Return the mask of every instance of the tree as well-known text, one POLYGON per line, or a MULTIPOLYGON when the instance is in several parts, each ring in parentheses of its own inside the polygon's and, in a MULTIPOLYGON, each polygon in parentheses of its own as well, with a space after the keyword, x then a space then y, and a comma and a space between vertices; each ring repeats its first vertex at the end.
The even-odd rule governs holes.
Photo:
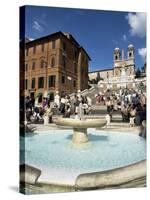
POLYGON ((97 76, 96 78, 97 84, 100 80, 100 73, 98 72, 97 71, 97 76))
POLYGON ((142 68, 142 72, 145 73, 146 73, 146 62, 145 62, 142 68))
POLYGON ((140 78, 141 72, 140 68, 137 68, 136 73, 136 78, 140 78))

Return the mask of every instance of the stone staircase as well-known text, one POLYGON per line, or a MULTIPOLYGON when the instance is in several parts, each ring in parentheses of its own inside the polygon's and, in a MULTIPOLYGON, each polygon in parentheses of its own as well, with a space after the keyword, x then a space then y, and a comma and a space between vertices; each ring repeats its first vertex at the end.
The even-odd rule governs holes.
MULTIPOLYGON (((99 93, 100 92, 100 88, 95 85, 96 86, 93 86, 89 89, 85 89, 85 90, 81 92, 81 95, 89 97, 92 99, 92 104, 95 104, 96 102, 95 95, 99 93)), ((70 95, 71 99, 73 98, 74 94, 72 94, 70 95)))
POLYGON ((99 88, 97 86, 93 87, 93 90, 92 90, 86 94, 86 96, 91 98, 92 99, 92 103, 95 104, 96 102, 96 100, 95 95, 99 93, 100 92, 100 88, 99 88))

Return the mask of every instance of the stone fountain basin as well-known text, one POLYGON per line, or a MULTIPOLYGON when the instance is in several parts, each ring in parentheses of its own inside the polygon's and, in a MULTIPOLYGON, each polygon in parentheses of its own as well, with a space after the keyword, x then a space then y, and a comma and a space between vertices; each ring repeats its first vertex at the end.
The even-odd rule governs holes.
POLYGON ((64 118, 60 118, 56 121, 56 125, 62 126, 66 126, 74 128, 91 128, 102 127, 106 125, 107 121, 104 119, 84 119, 80 120, 78 119, 64 118))
POLYGON ((89 141, 87 132, 87 128, 91 128, 102 127, 106 125, 107 121, 104 119, 84 119, 80 120, 78 119, 64 118, 60 118, 56 121, 56 125, 62 126, 69 127, 73 128, 73 132, 72 141, 73 143, 80 144, 85 143, 89 141))
POLYGON ((90 173, 81 174, 76 178, 75 185, 76 188, 81 190, 82 189, 90 189, 112 187, 112 188, 116 186, 126 185, 128 184, 134 187, 135 187, 137 183, 138 186, 138 181, 140 184, 140 179, 146 177, 146 160, 143 160, 127 166, 125 166, 118 168, 117 168, 110 170, 100 172, 96 172, 90 173))

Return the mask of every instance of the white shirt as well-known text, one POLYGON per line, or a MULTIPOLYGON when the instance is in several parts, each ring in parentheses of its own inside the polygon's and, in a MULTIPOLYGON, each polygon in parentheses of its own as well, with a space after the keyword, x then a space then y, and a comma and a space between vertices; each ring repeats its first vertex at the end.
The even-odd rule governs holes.
POLYGON ((61 98, 61 103, 65 104, 65 100, 66 102, 65 98, 61 98))

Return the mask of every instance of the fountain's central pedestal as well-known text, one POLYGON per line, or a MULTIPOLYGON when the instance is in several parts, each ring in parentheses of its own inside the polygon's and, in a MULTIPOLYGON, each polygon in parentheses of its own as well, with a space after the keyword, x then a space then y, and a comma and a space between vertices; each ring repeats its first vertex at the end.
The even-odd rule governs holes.
POLYGON ((87 128, 92 128, 101 127, 105 126, 107 122, 106 123, 106 119, 88 119, 82 120, 67 118, 60 118, 56 121, 56 125, 62 126, 65 127, 69 127, 73 128, 73 133, 72 142, 77 144, 84 143, 88 142, 89 140, 88 139, 87 128))
POLYGON ((83 143, 88 142, 87 128, 73 128, 73 133, 72 142, 75 143, 83 143))

